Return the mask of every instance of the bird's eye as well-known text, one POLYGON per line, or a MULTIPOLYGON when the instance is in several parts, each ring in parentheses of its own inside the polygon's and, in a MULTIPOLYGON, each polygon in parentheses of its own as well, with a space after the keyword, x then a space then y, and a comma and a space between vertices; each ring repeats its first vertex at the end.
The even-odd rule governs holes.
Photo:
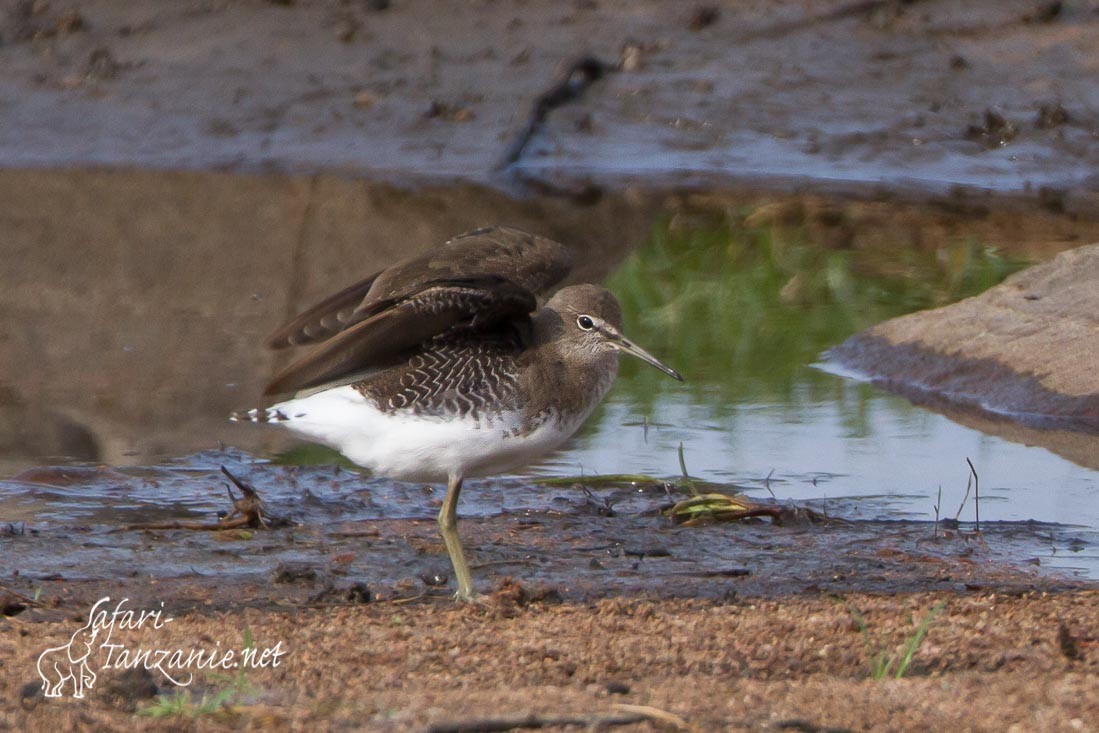
POLYGON ((583 330, 590 330, 594 327, 594 323, 591 317, 584 315, 580 315, 577 319, 577 325, 583 330))

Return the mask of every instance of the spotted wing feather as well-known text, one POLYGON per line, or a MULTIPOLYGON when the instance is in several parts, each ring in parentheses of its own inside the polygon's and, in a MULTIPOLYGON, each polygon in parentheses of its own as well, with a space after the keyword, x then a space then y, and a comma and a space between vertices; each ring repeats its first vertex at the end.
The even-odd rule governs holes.
POLYGON ((495 278, 428 283, 422 290, 395 302, 385 304, 372 315, 346 328, 279 372, 264 391, 271 394, 310 388, 338 381, 347 376, 390 366, 435 336, 456 330, 477 332, 507 321, 526 319, 536 306, 535 298, 530 292, 508 281, 495 278))
POLYGON ((404 363, 354 383, 354 387, 385 411, 411 410, 420 415, 468 416, 480 419, 502 412, 519 410, 519 357, 525 347, 524 335, 521 330, 506 326, 489 332, 457 331, 436 337, 427 343, 404 363))

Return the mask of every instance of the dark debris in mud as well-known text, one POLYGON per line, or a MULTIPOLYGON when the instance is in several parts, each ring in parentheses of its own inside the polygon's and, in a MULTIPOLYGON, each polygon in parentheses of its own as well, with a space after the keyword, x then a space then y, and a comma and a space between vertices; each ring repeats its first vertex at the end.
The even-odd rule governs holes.
POLYGON ((966 128, 965 135, 967 139, 979 142, 987 149, 992 149, 1006 146, 1014 140, 1018 132, 1017 125, 1004 116, 1002 112, 993 108, 987 108, 980 123, 971 124, 966 128))
POLYGON ((270 514, 256 489, 251 485, 237 478, 225 467, 221 465, 220 470, 241 492, 241 498, 235 497, 229 484, 225 485, 234 510, 225 513, 214 523, 202 523, 177 521, 129 524, 117 531, 148 530, 175 530, 220 531, 238 529, 274 529, 296 526, 292 520, 270 514))
POLYGON ((548 117, 552 111, 579 98, 593 84, 600 79, 608 72, 614 70, 613 66, 591 55, 584 55, 567 62, 558 77, 532 104, 527 120, 513 140, 507 147, 498 168, 505 169, 517 163, 523 155, 529 144, 545 124, 548 117))

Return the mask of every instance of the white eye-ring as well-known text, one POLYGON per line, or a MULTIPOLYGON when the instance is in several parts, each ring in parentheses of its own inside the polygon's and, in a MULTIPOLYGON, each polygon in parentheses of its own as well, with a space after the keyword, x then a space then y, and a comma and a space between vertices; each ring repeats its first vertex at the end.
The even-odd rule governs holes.
POLYGON ((594 322, 590 316, 584 315, 580 315, 577 319, 577 325, 583 330, 588 331, 594 329, 594 322))

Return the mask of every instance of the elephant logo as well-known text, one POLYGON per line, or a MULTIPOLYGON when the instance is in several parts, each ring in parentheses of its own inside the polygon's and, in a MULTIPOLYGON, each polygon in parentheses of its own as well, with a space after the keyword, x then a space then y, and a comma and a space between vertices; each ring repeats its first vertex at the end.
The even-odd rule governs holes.
POLYGON ((96 611, 102 603, 109 602, 109 597, 98 601, 90 613, 87 623, 75 632, 67 643, 47 649, 40 654, 37 663, 37 669, 43 683, 43 690, 46 697, 62 697, 67 682, 72 682, 72 697, 83 698, 85 689, 91 689, 96 680, 96 675, 89 664, 89 659, 94 648, 94 644, 101 627, 94 623, 96 611))

